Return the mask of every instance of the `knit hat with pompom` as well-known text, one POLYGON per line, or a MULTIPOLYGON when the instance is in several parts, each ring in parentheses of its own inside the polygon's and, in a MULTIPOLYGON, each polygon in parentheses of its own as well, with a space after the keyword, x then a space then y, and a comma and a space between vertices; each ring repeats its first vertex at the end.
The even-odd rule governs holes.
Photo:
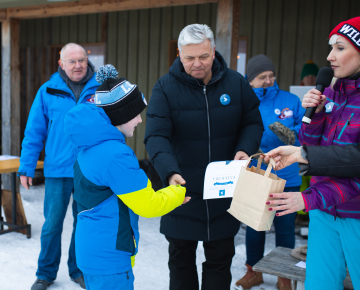
POLYGON ((147 104, 146 100, 143 95, 139 90, 138 86, 129 82, 124 78, 117 79, 118 73, 115 67, 110 63, 99 68, 96 74, 96 81, 102 84, 97 88, 95 96, 95 105, 104 109, 105 112, 111 120, 112 125, 117 126, 127 123, 138 115, 146 108, 147 104))

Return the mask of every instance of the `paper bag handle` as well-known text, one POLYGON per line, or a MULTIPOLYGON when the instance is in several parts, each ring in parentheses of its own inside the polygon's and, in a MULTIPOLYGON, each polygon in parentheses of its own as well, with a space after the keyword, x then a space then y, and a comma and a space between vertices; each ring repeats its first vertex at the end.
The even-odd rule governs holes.
MULTIPOLYGON (((276 166, 275 162, 272 157, 270 157, 270 161, 264 175, 264 177, 269 177, 271 172, 272 167, 275 170, 275 166, 276 166)), ((260 155, 267 155, 264 153, 258 153, 250 156, 246 164, 245 168, 249 168, 248 167, 253 157, 260 155)), ((256 170, 256 173, 258 173, 260 172, 261 164, 263 159, 261 158, 259 158, 256 170)), ((276 170, 275 173, 277 176, 276 172, 276 170)))
POLYGON ((248 167, 250 163, 253 158, 254 157, 260 155, 265 155, 262 153, 256 153, 258 154, 254 154, 250 156, 246 164, 245 168, 249 168, 248 167))
POLYGON ((275 171, 275 173, 277 176, 275 168, 276 165, 274 160, 272 160, 274 159, 270 157, 270 158, 269 162, 270 161, 264 175, 264 177, 269 177, 271 172, 272 167, 275 171))

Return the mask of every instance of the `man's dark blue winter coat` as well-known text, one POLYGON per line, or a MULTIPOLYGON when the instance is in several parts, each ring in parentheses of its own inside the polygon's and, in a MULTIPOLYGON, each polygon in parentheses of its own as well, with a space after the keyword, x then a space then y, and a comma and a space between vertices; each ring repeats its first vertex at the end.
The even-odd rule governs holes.
POLYGON ((147 121, 145 137, 144 141, 152 163, 159 174, 164 184, 168 185, 168 178, 176 173, 181 175, 186 181, 187 195, 192 197, 191 201, 162 217, 160 232, 174 239, 208 241, 234 237, 238 231, 240 223, 227 212, 231 202, 230 198, 203 201, 203 186, 206 167, 209 162, 228 160, 233 160, 237 151, 243 151, 250 156, 256 152, 259 148, 263 132, 263 125, 259 109, 259 101, 245 78, 238 73, 228 68, 222 56, 216 51, 215 59, 212 68, 212 77, 208 84, 204 85, 202 81, 189 76, 185 71, 179 57, 175 60, 168 73, 159 79, 153 89, 147 112, 147 121))

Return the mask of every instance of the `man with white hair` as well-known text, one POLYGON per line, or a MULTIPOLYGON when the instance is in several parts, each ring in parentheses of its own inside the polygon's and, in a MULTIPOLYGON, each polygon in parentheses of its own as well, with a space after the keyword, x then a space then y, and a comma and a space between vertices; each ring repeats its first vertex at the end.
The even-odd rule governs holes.
MULTIPOLYGON (((41 86, 32 105, 25 131, 25 135, 22 145, 19 173, 21 183, 27 190, 32 183, 32 179, 40 153, 45 145, 45 160, 44 164, 45 186, 44 213, 45 220, 41 234, 41 251, 38 261, 37 278, 30 290, 45 290, 56 278, 59 267, 61 254, 61 235, 63 227, 63 223, 74 186, 73 179, 74 175, 73 168, 77 153, 64 129, 64 118, 66 113, 78 104, 85 104, 94 105, 95 90, 100 85, 95 81, 94 66, 89 62, 84 48, 74 43, 69 43, 62 48, 57 72, 51 76, 50 80, 41 86)), ((72 208, 74 220, 68 260, 69 274, 71 279, 85 289, 84 278, 76 263, 74 237, 77 219, 77 203, 73 201, 72 208)))
POLYGON ((160 230, 169 242, 170 290, 180 289, 199 290, 199 285, 196 264, 196 249, 199 241, 203 241, 206 260, 203 264, 202 283, 202 290, 219 290, 230 289, 231 279, 230 266, 235 253, 234 244, 234 237, 238 232, 240 223, 227 212, 231 202, 230 198, 203 200, 203 186, 206 167, 209 163, 215 161, 247 159, 258 150, 263 132, 263 126, 259 108, 259 101, 248 83, 242 75, 228 68, 220 53, 215 50, 213 33, 207 25, 195 24, 184 27, 179 36, 178 43, 180 55, 169 69, 169 73, 160 78, 154 87, 147 112, 147 123, 144 141, 152 163, 159 174, 164 184, 185 185, 187 189, 187 195, 191 197, 191 201, 161 218, 160 230))

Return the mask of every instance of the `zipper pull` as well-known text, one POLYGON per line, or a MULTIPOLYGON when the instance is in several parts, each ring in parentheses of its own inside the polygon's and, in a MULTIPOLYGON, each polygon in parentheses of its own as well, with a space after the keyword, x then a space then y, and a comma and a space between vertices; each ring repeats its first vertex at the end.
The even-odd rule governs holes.
POLYGON ((204 85, 203 90, 204 95, 206 95, 206 85, 205 87, 204 85))
POLYGON ((136 240, 134 235, 133 234, 133 238, 135 249, 136 247, 136 240))

